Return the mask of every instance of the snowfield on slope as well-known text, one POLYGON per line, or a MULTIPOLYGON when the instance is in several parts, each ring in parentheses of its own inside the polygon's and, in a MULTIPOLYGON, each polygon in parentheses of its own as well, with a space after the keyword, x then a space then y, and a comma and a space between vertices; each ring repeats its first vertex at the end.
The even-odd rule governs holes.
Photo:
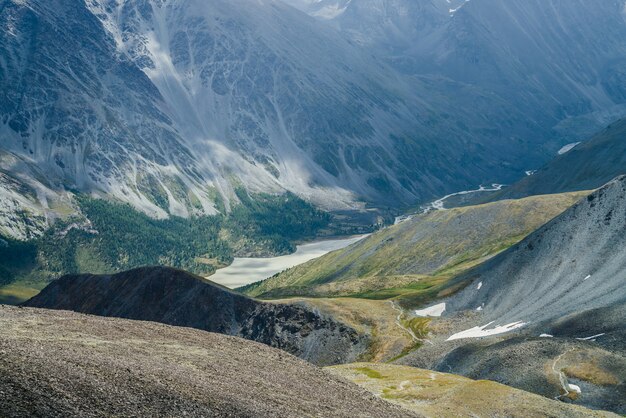
POLYGON ((479 326, 463 331, 454 334, 447 339, 447 341, 451 341, 460 339, 473 338, 479 338, 497 335, 510 332, 514 330, 525 326, 527 323, 520 321, 501 326, 499 325, 495 326, 494 328, 488 329, 495 321, 493 321, 483 326, 479 326))

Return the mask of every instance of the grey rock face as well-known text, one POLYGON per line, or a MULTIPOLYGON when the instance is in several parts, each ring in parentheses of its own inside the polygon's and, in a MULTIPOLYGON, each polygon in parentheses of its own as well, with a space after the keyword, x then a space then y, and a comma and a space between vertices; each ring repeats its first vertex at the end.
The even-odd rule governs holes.
POLYGON ((31 1, 23 2, 3 1, 0 10, 0 20, 4 29, 0 35, 0 53, 3 58, 0 70, 0 117, 3 136, 1 150, 44 172, 46 185, 52 187, 62 185, 67 188, 88 191, 100 191, 132 202, 152 214, 161 215, 170 208, 159 208, 155 198, 161 181, 174 183, 183 178, 199 187, 200 178, 194 169, 196 163, 166 113, 162 97, 149 78, 124 55, 117 52, 113 40, 106 34, 97 18, 79 1, 31 1))
POLYGON ((172 118, 196 155, 202 155, 215 142, 243 158, 230 163, 216 156, 206 157, 213 162, 214 177, 224 178, 226 167, 250 186, 265 189, 278 185, 334 208, 360 198, 381 203, 414 201, 439 192, 438 188, 453 188, 472 177, 489 176, 489 171, 498 170, 496 161, 514 150, 510 143, 487 132, 485 121, 477 121, 473 113, 455 103, 449 91, 442 92, 438 81, 410 79, 399 75, 360 46, 351 43, 334 30, 278 2, 263 4, 240 0, 230 2, 214 0, 209 7, 202 1, 135 2, 91 1, 89 6, 123 51, 148 75, 163 96, 171 111, 172 118), (465 145, 465 153, 474 150, 479 158, 467 158, 460 153, 465 145), (495 149, 489 155, 479 152, 485 145, 495 149), (457 175, 447 173, 459 170, 457 175))
POLYGON ((68 310, 97 315, 165 323, 170 325, 190 327, 207 331, 242 337, 276 347, 319 365, 329 365, 353 361, 367 348, 367 339, 348 326, 303 307, 289 304, 275 304, 259 302, 185 272, 173 269, 156 267, 138 269, 109 276, 79 275, 63 277, 49 285, 38 295, 26 302, 24 306, 68 310))
MULTIPOLYGON (((444 77, 457 83, 447 85, 456 90, 455 100, 473 108, 484 115, 490 114, 493 129, 500 129, 503 136, 525 138, 532 131, 544 139, 534 146, 555 150, 558 142, 584 139, 626 113, 626 86, 623 75, 626 61, 624 2, 620 0, 578 0, 566 2, 555 0, 473 0, 469 1, 425 0, 353 0, 343 7, 342 12, 331 19, 331 23, 352 41, 374 50, 397 70, 417 76, 444 77), (496 107, 503 107, 503 114, 495 114, 496 107)), ((301 0, 291 3, 316 16, 312 4, 302 8, 301 0)))
POLYGON ((519 321, 536 323, 589 309, 616 306, 626 303, 626 278, 623 273, 626 269, 626 177, 619 177, 580 202, 532 234, 515 246, 463 276, 457 280, 472 280, 472 284, 448 302, 448 313, 463 310, 474 310, 481 306, 485 323, 496 320, 501 325, 519 321))

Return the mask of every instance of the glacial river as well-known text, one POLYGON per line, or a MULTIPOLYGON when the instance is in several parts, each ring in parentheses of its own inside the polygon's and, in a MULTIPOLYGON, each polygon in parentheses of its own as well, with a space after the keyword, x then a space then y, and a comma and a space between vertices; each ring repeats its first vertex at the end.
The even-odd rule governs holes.
MULTIPOLYGON (((469 190, 463 191, 458 192, 447 195, 427 205, 420 208, 420 213, 427 213, 432 211, 445 210, 445 201, 450 198, 456 196, 464 195, 487 192, 493 192, 501 190, 505 185, 499 184, 492 184, 492 187, 486 187, 482 185, 477 189, 473 190, 469 190)), ((407 215, 402 215, 395 218, 394 226, 398 224, 411 219, 416 215, 414 214, 407 215)), ((527 172, 526 175, 532 175, 527 172)))
POLYGON ((354 236, 356 237, 318 241, 300 245, 297 246, 297 250, 292 254, 282 256, 267 258, 235 258, 231 265, 222 269, 217 270, 216 273, 208 277, 209 280, 230 288, 235 288, 256 282, 270 277, 284 270, 298 265, 319 257, 328 253, 348 246, 358 241, 368 235, 354 236))

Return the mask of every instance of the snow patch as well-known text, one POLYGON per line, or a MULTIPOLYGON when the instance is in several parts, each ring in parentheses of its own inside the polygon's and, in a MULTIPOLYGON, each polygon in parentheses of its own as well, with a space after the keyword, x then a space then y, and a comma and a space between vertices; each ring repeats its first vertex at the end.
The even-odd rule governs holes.
POLYGON ((582 393, 581 389, 578 385, 572 384, 568 384, 568 390, 569 390, 578 394, 580 394, 582 393))
POLYGON ((538 337, 543 338, 553 338, 554 336, 550 334, 544 334, 546 333, 542 334, 538 337))
POLYGON ((558 151, 558 155, 562 155, 570 151, 579 144, 582 142, 574 142, 576 143, 571 143, 564 146, 558 151))
POLYGON ((414 315, 422 317, 439 317, 445 312, 446 308, 446 303, 441 303, 436 305, 426 308, 420 310, 416 310, 414 311, 414 315))
POLYGON ((482 281, 480 282, 479 283, 477 287, 477 290, 480 290, 482 288, 483 282, 482 281))
POLYGON ((521 321, 516 322, 501 326, 496 326, 491 329, 486 329, 496 321, 493 321, 483 326, 479 326, 454 334, 447 339, 447 341, 451 341, 460 339, 471 338, 478 338, 501 334, 509 332, 522 327, 526 325, 526 323, 521 321))
MULTIPOLYGON (((450 8, 449 11, 450 15, 453 16, 455 12, 456 12, 460 9, 467 3, 471 0, 464 0, 466 1, 458 6, 459 7, 454 8, 450 8)), ((450 3, 450 1, 447 2, 450 3)))
POLYGON ((595 341, 595 339, 604 335, 605 335, 605 333, 601 333, 588 337, 580 338, 576 338, 577 340, 586 341, 595 341))
POLYGON ((591 278, 593 276, 590 275, 588 275, 582 280, 585 281, 591 278))

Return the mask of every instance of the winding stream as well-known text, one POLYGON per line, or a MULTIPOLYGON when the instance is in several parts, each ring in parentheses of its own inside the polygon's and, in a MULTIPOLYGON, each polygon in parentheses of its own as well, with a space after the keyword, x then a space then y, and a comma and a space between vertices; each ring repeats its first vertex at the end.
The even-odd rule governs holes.
MULTIPOLYGON (((427 205, 422 208, 420 213, 427 213, 432 211, 441 210, 445 210, 445 201, 450 198, 456 196, 478 193, 487 192, 492 192, 501 190, 505 185, 494 183, 490 187, 486 187, 481 185, 478 189, 461 191, 455 193, 449 194, 439 199, 434 201, 427 205)), ((410 215, 403 215, 396 218, 394 224, 398 224, 407 220, 411 220, 414 214, 410 215)))

